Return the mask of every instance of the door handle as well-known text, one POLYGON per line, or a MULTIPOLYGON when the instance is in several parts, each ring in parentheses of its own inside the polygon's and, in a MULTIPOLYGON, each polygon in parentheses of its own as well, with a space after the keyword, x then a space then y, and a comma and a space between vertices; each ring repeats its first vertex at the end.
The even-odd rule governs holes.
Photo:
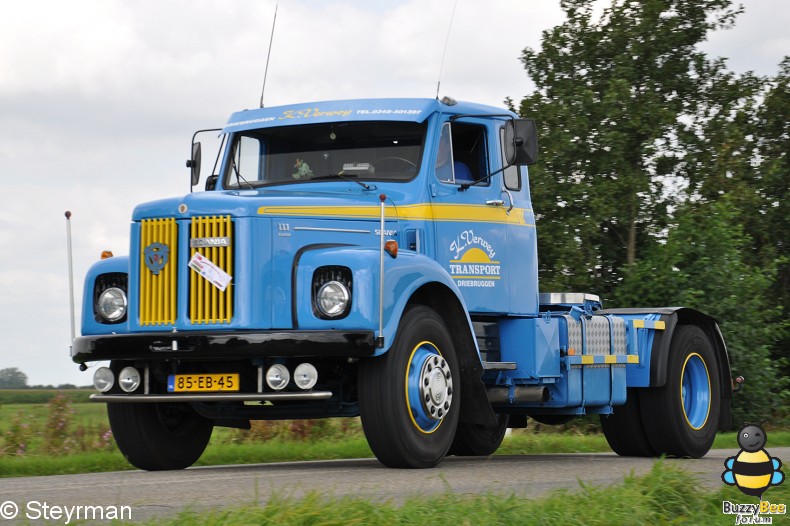
POLYGON ((486 205, 497 206, 503 206, 504 204, 504 200, 500 199, 496 199, 494 200, 488 200, 486 201, 486 205))

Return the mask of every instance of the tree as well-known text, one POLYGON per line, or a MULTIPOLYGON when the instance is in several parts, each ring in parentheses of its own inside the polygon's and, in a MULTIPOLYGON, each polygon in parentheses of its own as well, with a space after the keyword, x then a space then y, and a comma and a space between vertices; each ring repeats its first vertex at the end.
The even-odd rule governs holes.
POLYGON ((637 2, 614 0, 597 21, 593 20, 593 2, 589 0, 562 0, 561 6, 568 18, 563 24, 544 32, 540 50, 524 49, 521 61, 538 89, 520 102, 520 114, 537 118, 541 131, 541 163, 532 170, 532 196, 540 227, 539 247, 543 288, 588 290, 594 281, 596 290, 607 296, 618 285, 624 266, 635 263, 641 251, 655 241, 646 234, 659 232, 666 227, 667 207, 674 204, 668 189, 677 173, 677 139, 683 129, 683 117, 694 115, 706 92, 723 71, 723 63, 709 61, 696 47, 710 31, 731 25, 738 11, 730 8, 731 0, 644 0, 637 2))
POLYGON ((0 370, 0 389, 13 389, 26 388, 28 379, 26 375, 17 368, 6 368, 0 370))
POLYGON ((676 212, 676 220, 665 242, 653 245, 641 260, 629 267, 623 283, 618 289, 613 304, 620 306, 630 306, 640 303, 654 305, 682 305, 706 312, 718 320, 727 345, 734 377, 741 374, 747 381, 746 388, 733 399, 733 421, 758 421, 775 415, 786 401, 788 381, 781 369, 783 361, 771 358, 770 352, 778 334, 782 333, 782 326, 774 321, 780 318, 781 308, 772 298, 771 293, 777 267, 753 266, 747 262, 751 240, 738 223, 738 212, 726 197, 715 201, 688 201, 676 212))

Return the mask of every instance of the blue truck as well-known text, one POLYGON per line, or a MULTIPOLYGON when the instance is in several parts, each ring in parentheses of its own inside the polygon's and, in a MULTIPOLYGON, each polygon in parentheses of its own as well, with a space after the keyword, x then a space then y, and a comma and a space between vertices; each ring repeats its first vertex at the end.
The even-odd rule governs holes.
MULTIPOLYGON (((119 449, 133 466, 150 471, 190 467, 203 453, 215 425, 249 429, 251 420, 360 417, 370 448, 385 466, 407 468, 433 468, 448 455, 490 455, 499 447, 508 428, 526 427, 528 417, 545 424, 560 424, 580 415, 599 414, 609 446, 619 455, 701 457, 708 452, 718 428, 730 428, 731 375, 725 343, 715 320, 699 311, 681 307, 605 309, 597 295, 539 292, 536 220, 531 203, 527 166, 537 161, 536 123, 503 109, 445 99, 345 99, 234 112, 223 129, 213 130, 222 143, 202 191, 138 205, 131 218, 130 255, 104 258, 91 267, 85 280, 81 334, 72 342, 71 357, 84 370, 93 362, 110 363, 94 369, 95 400, 107 404, 110 425, 119 449)), ((201 180, 201 134, 194 134, 190 161, 193 190, 201 180)))

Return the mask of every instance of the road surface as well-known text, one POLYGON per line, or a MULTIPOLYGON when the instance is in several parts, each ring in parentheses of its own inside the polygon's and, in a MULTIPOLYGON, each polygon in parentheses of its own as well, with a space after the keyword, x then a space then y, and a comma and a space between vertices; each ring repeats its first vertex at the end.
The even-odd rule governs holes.
MULTIPOLYGON (((138 471, 0 479, 0 506, 13 502, 24 516, 29 502, 45 503, 49 506, 130 506, 133 521, 141 521, 174 513, 184 508, 220 507, 265 502, 274 494, 298 498, 309 492, 338 497, 353 496, 378 501, 400 502, 406 498, 450 491, 460 494, 491 493, 536 497, 558 488, 579 489, 579 481, 602 485, 618 484, 630 473, 639 475, 649 472, 654 459, 619 457, 612 453, 598 453, 464 458, 450 457, 436 468, 423 470, 402 470, 385 468, 374 459, 370 459, 201 467, 169 472, 148 472, 138 471)), ((737 454, 738 449, 712 451, 702 459, 667 459, 666 462, 696 474, 701 485, 713 490, 722 487, 721 475, 726 457, 737 454)), ((770 448, 770 455, 790 460, 790 448, 770 448)), ((9 522, 0 520, 0 526, 9 522)))

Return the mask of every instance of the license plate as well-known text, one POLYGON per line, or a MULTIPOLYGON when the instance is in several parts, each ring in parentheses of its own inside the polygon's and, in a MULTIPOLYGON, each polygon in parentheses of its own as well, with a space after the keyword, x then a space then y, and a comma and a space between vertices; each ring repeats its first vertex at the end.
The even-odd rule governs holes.
POLYGON ((239 374, 235 373, 229 374, 189 374, 169 375, 167 388, 168 392, 208 392, 239 391, 239 374))

